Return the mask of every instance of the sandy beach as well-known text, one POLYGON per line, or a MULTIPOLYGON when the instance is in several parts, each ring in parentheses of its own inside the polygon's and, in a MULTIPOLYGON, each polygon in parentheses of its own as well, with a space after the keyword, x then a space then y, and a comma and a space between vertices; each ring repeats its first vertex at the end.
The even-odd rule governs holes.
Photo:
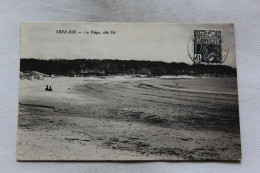
POLYGON ((240 158, 241 153, 240 148, 239 118, 238 107, 236 78, 226 77, 227 78, 213 77, 205 78, 201 77, 169 78, 142 78, 127 76, 108 76, 104 77, 65 77, 51 78, 47 77, 42 80, 20 80, 19 115, 17 159, 22 160, 129 160, 181 160, 185 159, 194 160, 235 160, 240 158), (53 92, 45 92, 46 85, 51 85, 53 92))

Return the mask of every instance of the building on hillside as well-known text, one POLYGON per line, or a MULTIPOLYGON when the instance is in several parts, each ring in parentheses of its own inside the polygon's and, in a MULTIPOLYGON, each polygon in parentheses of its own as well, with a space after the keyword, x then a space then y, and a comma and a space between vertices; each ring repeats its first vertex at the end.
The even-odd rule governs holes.
POLYGON ((134 69, 130 69, 125 72, 127 74, 135 74, 135 70, 134 69))
POLYGON ((49 76, 42 73, 35 71, 33 71, 29 74, 32 76, 34 76, 34 79, 43 80, 44 78, 44 76, 49 76))
POLYGON ((40 74, 39 73, 36 77, 36 79, 41 80, 45 79, 44 78, 44 76, 40 74))
POLYGON ((23 80, 24 79, 26 79, 26 77, 25 73, 24 73, 20 71, 19 76, 21 77, 19 78, 23 80))
POLYGON ((20 78, 22 79, 35 80, 33 79, 43 80, 45 76, 49 76, 48 75, 35 71, 30 71, 28 72, 20 72, 20 78))
POLYGON ((145 67, 141 68, 139 71, 138 69, 138 74, 145 75, 151 75, 151 72, 148 68, 145 67))
POLYGON ((35 79, 35 76, 34 75, 30 75, 28 78, 28 80, 32 80, 31 81, 35 79))
POLYGON ((84 77, 84 76, 95 75, 104 75, 105 74, 105 70, 97 68, 87 68, 84 70, 80 70, 80 75, 84 77))

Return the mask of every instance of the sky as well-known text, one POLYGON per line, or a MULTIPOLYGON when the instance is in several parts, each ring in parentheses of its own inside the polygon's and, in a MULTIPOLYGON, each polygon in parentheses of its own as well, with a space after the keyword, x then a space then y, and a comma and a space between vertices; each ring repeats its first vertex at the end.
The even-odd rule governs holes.
POLYGON ((21 58, 50 59, 100 59, 139 60, 145 60, 171 62, 182 62, 192 64, 192 60, 190 58, 188 52, 192 54, 192 38, 194 29, 203 29, 220 30, 222 31, 223 45, 223 50, 229 49, 228 55, 223 65, 226 65, 236 67, 235 41, 234 34, 234 28, 233 24, 170 24, 126 23, 32 23, 27 22, 22 23, 21 38, 21 58), (107 31, 108 34, 102 33, 107 31))

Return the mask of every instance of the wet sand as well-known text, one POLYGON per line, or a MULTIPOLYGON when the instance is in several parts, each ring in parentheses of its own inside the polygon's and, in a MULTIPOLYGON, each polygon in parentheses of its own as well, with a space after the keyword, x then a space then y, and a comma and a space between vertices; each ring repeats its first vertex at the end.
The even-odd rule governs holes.
POLYGON ((17 160, 181 160, 185 159, 192 160, 236 160, 241 158, 237 92, 236 78, 203 78, 181 79, 139 78, 132 78, 128 76, 110 76, 104 77, 70 78, 65 77, 55 78, 47 78, 33 81, 25 80, 20 80, 19 117, 17 156, 17 160), (52 85, 53 92, 45 92, 46 85, 52 85))

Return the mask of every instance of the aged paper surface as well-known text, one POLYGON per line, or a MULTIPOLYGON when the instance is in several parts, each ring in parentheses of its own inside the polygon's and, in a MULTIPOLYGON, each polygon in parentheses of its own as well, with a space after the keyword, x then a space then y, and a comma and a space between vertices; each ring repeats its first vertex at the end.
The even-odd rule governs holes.
POLYGON ((133 23, 22 23, 21 40, 20 84, 17 153, 17 160, 24 161, 44 161, 55 160, 88 161, 105 161, 112 160, 119 161, 142 160, 241 160, 241 152, 236 65, 234 30, 233 24, 155 24, 133 23))

